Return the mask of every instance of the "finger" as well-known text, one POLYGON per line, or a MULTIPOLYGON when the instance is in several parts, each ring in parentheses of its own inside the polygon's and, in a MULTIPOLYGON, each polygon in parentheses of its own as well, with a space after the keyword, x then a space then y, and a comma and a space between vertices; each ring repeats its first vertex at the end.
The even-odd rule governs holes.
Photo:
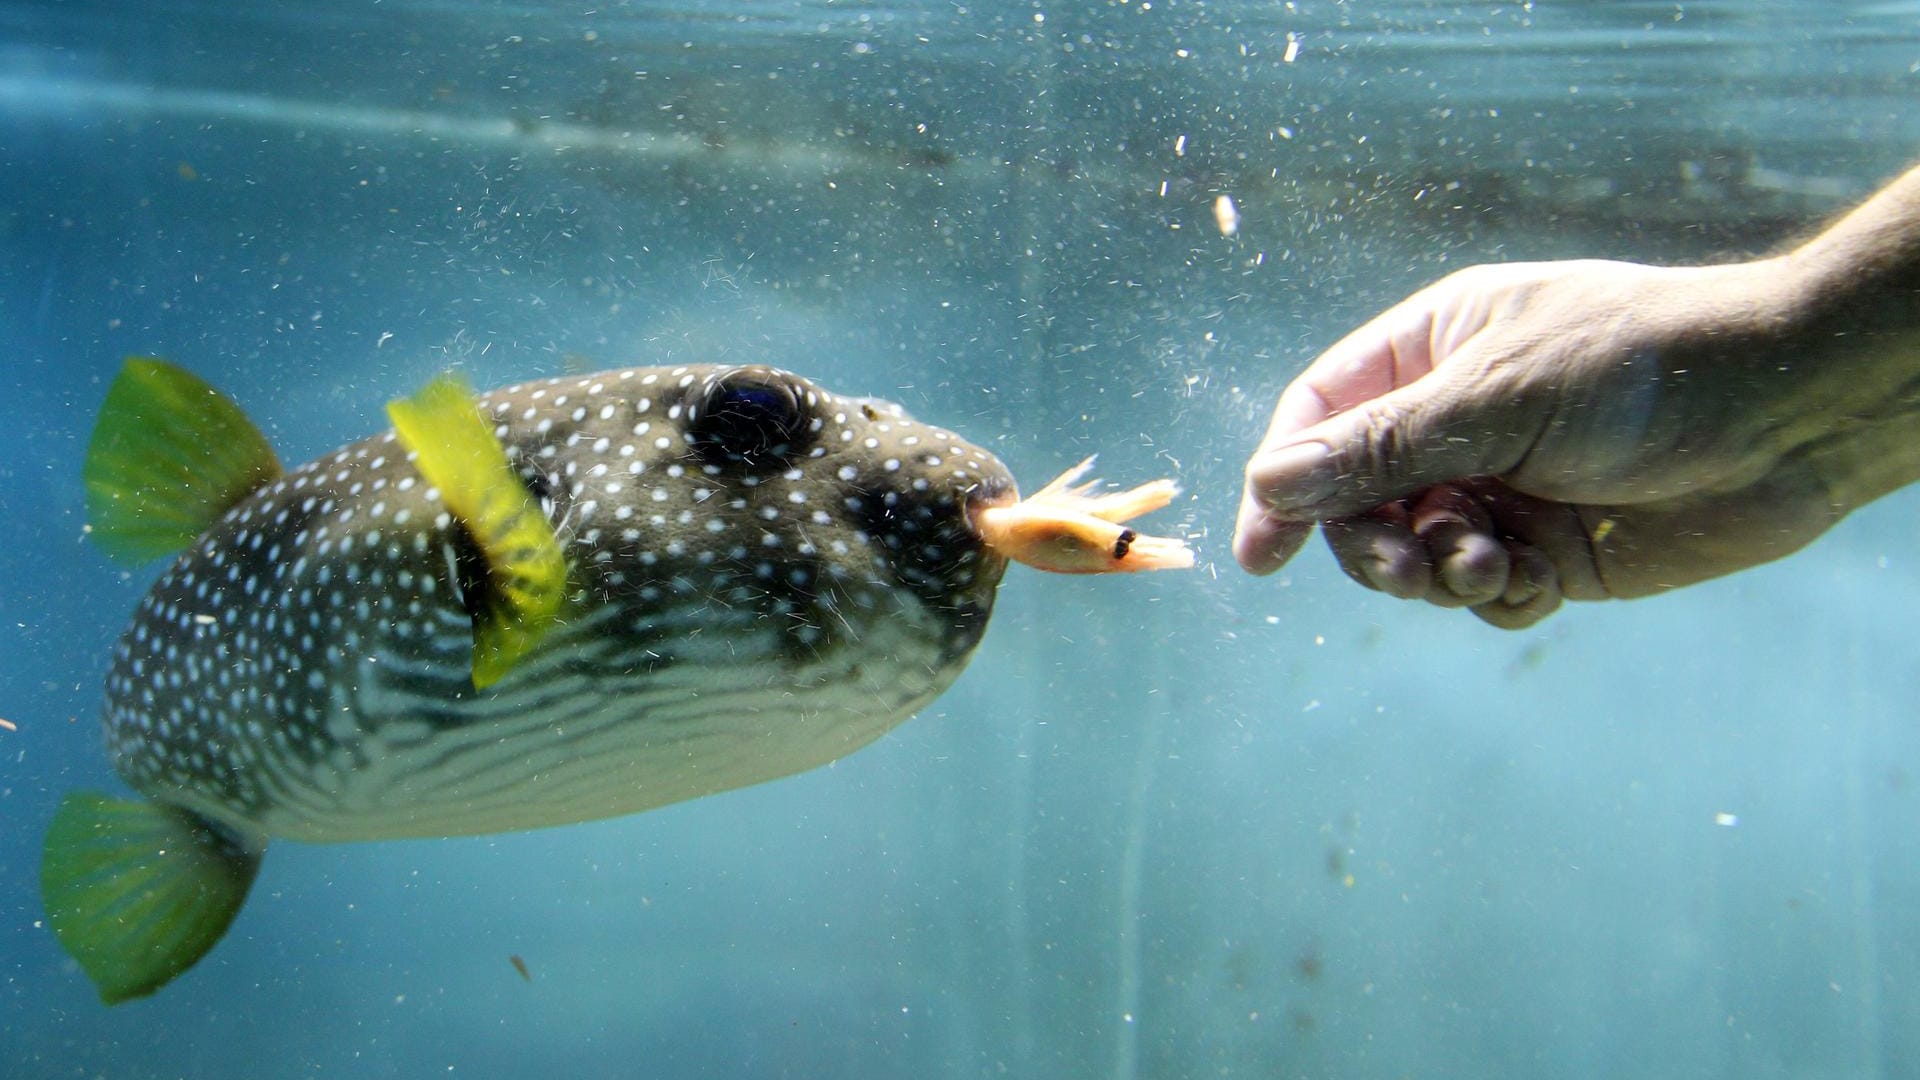
POLYGON ((1295 433, 1422 378, 1443 358, 1434 356, 1432 344, 1436 322, 1436 290, 1429 289, 1413 295, 1339 340, 1308 365, 1281 396, 1265 441, 1274 444, 1288 442, 1295 433))
POLYGON ((1416 380, 1433 366, 1428 347, 1432 322, 1431 310, 1416 308, 1410 299, 1346 336, 1319 356, 1283 390, 1254 457, 1298 441, 1298 434, 1338 414, 1416 380))
POLYGON ((1510 306, 1513 284, 1540 276, 1540 268, 1527 263, 1464 270, 1418 293, 1342 339, 1313 362, 1282 394, 1268 431, 1247 465, 1248 488, 1276 516, 1291 521, 1354 516, 1371 507, 1453 479, 1506 473, 1524 459, 1548 421, 1535 395, 1523 393, 1533 366, 1501 362, 1515 349, 1538 345, 1500 333, 1496 325, 1510 306))
POLYGON ((1235 559, 1250 573, 1265 575, 1277 570, 1298 553, 1312 530, 1311 523, 1284 520, 1271 514, 1249 493, 1243 493, 1233 541, 1235 559))
POLYGON ((1479 475, 1496 475, 1510 470, 1524 457, 1548 419, 1512 391, 1510 375, 1491 377, 1467 360, 1300 431, 1291 444, 1263 447, 1249 462, 1246 472, 1249 489, 1268 511, 1286 520, 1312 520, 1354 516, 1370 508, 1441 483, 1479 475))
POLYGON ((1323 523, 1323 532, 1338 563, 1349 576, 1362 585, 1402 599, 1424 599, 1433 591, 1433 571, 1425 543, 1413 533, 1405 506, 1390 504, 1366 515, 1323 523))
POLYGON ((1578 600, 1599 600, 1613 595, 1601 575, 1597 557, 1604 545, 1594 537, 1597 532, 1603 540, 1614 526, 1605 523, 1605 508, 1577 506, 1525 496, 1495 481, 1477 481, 1469 486, 1479 504, 1490 513, 1496 533, 1525 545, 1545 559, 1553 568, 1556 588, 1567 598, 1578 600))
MULTIPOLYGON (((1281 509, 1287 501, 1274 502, 1269 489, 1287 487, 1297 474, 1312 469, 1313 457, 1296 462, 1275 458, 1275 451, 1296 443, 1299 434, 1344 411, 1419 378, 1433 366, 1429 348, 1433 323, 1431 307, 1419 302, 1423 294, 1417 294, 1339 340, 1306 368, 1280 395, 1267 430, 1250 458, 1247 490, 1240 513, 1241 533, 1245 532, 1255 509, 1281 509), (1261 463, 1261 471, 1256 476, 1255 463, 1261 463)), ((1313 517, 1281 513, 1281 519, 1311 521, 1313 517)))
POLYGON ((1468 493, 1450 485, 1439 485, 1425 493, 1412 511, 1412 530, 1426 544, 1438 587, 1427 599, 1445 606, 1474 606, 1498 600, 1506 591, 1510 575, 1510 557, 1508 549, 1495 534, 1491 515, 1468 493))
POLYGON ((1508 586, 1499 599, 1472 608, 1473 613, 1484 621, 1499 628, 1517 630, 1532 626, 1558 609, 1563 599, 1560 581, 1553 562, 1544 552, 1518 541, 1507 541, 1510 570, 1508 586))

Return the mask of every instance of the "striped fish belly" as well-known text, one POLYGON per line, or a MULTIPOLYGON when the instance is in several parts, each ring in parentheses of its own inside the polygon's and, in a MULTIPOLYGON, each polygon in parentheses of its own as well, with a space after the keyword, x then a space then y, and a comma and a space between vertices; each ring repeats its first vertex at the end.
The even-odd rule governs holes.
POLYGON ((263 818, 276 835, 315 840, 482 833, 563 824, 630 813, 781 777, 833 761, 874 740, 944 690, 962 666, 930 612, 912 600, 890 611, 857 612, 858 644, 823 650, 793 650, 779 627, 747 613, 717 614, 703 605, 670 613, 613 610, 574 626, 487 694, 462 698, 456 682, 416 659, 367 658, 336 693, 329 715, 342 718, 328 734, 335 749, 289 780, 263 818))
MULTIPOLYGON (((314 841, 477 834, 556 825, 621 815, 781 777, 835 760, 872 741, 943 691, 960 671, 972 642, 916 598, 848 592, 836 606, 834 637, 797 648, 787 626, 749 608, 722 606, 692 581, 680 583, 678 605, 606 605, 570 623, 495 687, 475 692, 468 677, 470 617, 454 603, 428 607, 375 592, 391 580, 445 595, 427 558, 410 568, 357 573, 344 589, 292 587, 286 609, 250 635, 223 618, 202 623, 181 604, 153 600, 155 616, 189 621, 206 650, 179 655, 158 688, 135 682, 155 659, 131 650, 109 681, 116 753, 134 785, 205 814, 267 835, 314 841), (284 621, 328 628, 341 635, 334 648, 302 632, 288 649, 262 640, 284 621), (347 624, 363 613, 382 622, 372 630, 347 624)), ((152 638, 130 632, 129 650, 152 638)))

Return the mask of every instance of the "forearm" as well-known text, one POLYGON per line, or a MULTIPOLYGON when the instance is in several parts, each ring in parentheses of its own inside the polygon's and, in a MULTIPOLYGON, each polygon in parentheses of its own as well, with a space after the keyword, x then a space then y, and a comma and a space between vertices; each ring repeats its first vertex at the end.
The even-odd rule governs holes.
POLYGON ((1867 300, 1892 301, 1899 313, 1912 318, 1920 304, 1920 166, 1908 171, 1789 255, 1813 296, 1843 309, 1858 308, 1867 300))
POLYGON ((1787 272, 1794 316, 1778 350, 1754 359, 1795 372, 1786 382, 1791 396, 1771 403, 1781 415, 1794 417, 1774 430, 1790 454, 1801 456, 1826 480, 1840 514, 1920 479, 1920 167, 1910 171, 1778 262, 1787 272))

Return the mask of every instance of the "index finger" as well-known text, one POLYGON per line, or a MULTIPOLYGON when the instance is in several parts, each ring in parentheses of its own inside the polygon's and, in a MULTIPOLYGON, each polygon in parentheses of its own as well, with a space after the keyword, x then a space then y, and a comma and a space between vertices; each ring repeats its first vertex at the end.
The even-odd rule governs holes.
POLYGON ((1288 443, 1293 435, 1329 418, 1414 381, 1431 371, 1434 365, 1432 345, 1437 312, 1427 290, 1407 299, 1342 338, 1318 357, 1283 390, 1259 451, 1288 443))
POLYGON ((1234 548, 1237 560, 1251 573, 1272 573, 1298 552, 1311 528, 1311 522, 1287 520, 1265 504, 1251 467, 1268 451, 1291 442, 1294 435, 1424 374, 1431 368, 1430 343, 1434 309, 1418 295, 1370 321, 1332 346, 1285 388, 1279 398, 1267 432, 1249 460, 1249 470, 1236 522, 1234 548))

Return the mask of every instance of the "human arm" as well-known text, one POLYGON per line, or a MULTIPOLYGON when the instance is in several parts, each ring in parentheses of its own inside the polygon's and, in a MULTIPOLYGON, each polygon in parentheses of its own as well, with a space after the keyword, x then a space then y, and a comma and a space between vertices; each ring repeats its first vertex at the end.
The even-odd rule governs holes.
POLYGON ((1272 572, 1294 554, 1318 521, 1343 568, 1358 581, 1396 595, 1469 608, 1497 626, 1529 626, 1562 600, 1641 596, 1728 573, 1796 551, 1857 507, 1920 477, 1920 170, 1916 168, 1809 241, 1777 257, 1714 266, 1674 268, 1596 261, 1493 265, 1463 270, 1414 295, 1333 346, 1283 392, 1267 435, 1250 460, 1235 541, 1236 556, 1251 572, 1272 572))

